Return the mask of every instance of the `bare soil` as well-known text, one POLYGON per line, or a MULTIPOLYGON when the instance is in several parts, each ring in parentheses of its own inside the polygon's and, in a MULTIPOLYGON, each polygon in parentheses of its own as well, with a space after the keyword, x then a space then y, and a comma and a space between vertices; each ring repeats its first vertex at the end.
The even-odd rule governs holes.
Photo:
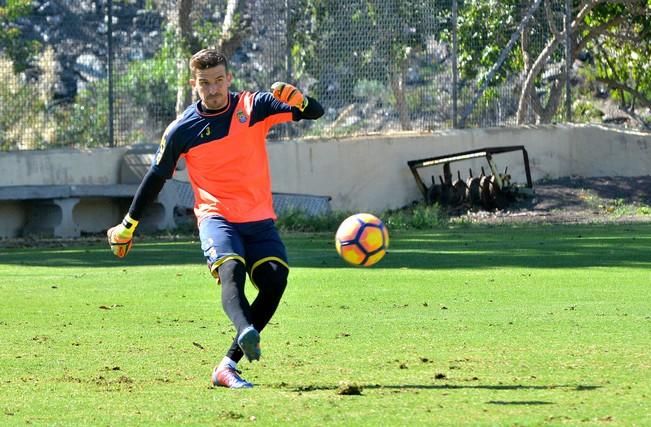
POLYGON ((467 211, 453 217, 453 221, 463 221, 477 223, 594 223, 651 222, 651 175, 634 177, 599 177, 595 178, 573 177, 542 181, 534 184, 534 197, 516 200, 503 210, 491 212, 481 211, 467 211))

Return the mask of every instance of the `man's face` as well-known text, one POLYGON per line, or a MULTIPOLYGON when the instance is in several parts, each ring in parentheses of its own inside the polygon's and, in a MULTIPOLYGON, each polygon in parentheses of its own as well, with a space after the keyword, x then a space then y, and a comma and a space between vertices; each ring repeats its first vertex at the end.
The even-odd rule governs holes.
POLYGON ((228 102, 228 89, 232 80, 232 74, 226 71, 224 64, 219 66, 201 70, 196 70, 195 74, 195 78, 190 80, 192 87, 197 91, 198 95, 201 100, 204 107, 208 109, 215 110, 220 109, 226 106, 228 102))

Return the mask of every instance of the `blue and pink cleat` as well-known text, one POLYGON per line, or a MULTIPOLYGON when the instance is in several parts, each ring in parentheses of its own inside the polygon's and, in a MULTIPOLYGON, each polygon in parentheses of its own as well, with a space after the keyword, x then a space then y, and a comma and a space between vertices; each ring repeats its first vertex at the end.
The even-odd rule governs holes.
POLYGON ((224 387, 237 389, 252 388, 253 384, 241 378, 239 371, 229 366, 217 366, 214 370, 211 377, 211 381, 214 387, 220 386, 224 387))

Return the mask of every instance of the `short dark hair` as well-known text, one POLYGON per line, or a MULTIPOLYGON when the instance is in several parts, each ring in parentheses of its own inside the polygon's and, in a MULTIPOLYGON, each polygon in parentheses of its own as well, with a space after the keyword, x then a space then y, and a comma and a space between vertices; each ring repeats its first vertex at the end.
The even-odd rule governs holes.
POLYGON ((189 65, 192 77, 196 76, 196 70, 201 70, 223 65, 228 72, 228 61, 225 55, 215 49, 210 48, 208 49, 203 49, 195 53, 191 58, 189 62, 189 65))

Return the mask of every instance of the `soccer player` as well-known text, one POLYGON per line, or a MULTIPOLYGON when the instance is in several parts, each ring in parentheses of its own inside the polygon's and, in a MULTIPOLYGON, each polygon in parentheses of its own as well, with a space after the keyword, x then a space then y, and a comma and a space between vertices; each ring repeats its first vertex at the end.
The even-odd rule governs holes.
POLYGON ((151 167, 144 177, 122 222, 106 231, 112 252, 119 258, 126 256, 132 245, 132 237, 146 205, 154 200, 174 171, 178 160, 184 157, 195 200, 194 212, 197 218, 201 245, 210 272, 221 286, 221 301, 224 310, 236 329, 236 335, 224 358, 214 369, 211 379, 213 385, 234 388, 251 388, 253 384, 241 378, 237 365, 244 355, 250 362, 260 358, 260 333, 270 320, 277 308, 285 289, 289 270, 286 250, 275 226, 276 215, 273 209, 269 166, 265 144, 268 131, 274 124, 305 119, 313 120, 323 116, 323 108, 315 99, 303 95, 294 85, 278 82, 273 84, 271 92, 229 92, 232 77, 225 55, 214 49, 204 49, 193 55, 189 62, 191 73, 190 84, 200 99, 167 127, 151 167), (244 291, 247 274, 259 293, 250 304, 244 291))

